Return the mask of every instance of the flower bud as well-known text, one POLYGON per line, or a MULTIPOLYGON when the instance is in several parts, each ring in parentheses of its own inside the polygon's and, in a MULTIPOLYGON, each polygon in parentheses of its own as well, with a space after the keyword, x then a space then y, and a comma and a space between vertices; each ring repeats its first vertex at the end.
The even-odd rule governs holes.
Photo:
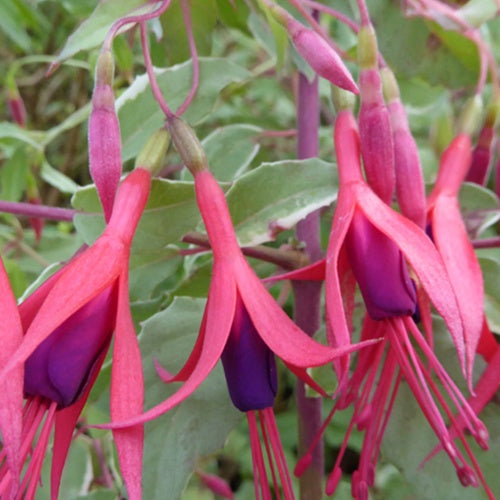
POLYGON ((99 57, 96 68, 96 81, 92 101, 92 109, 89 121, 89 129, 88 133, 90 174, 96 186, 103 208, 106 221, 109 221, 122 170, 121 159, 121 143, 119 123, 115 110, 112 86, 114 68, 112 56, 110 51, 103 51, 99 57))
POLYGON ((462 133, 471 136, 478 130, 483 110, 483 105, 481 96, 477 94, 470 98, 461 112, 458 123, 458 133, 462 133))
POLYGON ((228 340, 221 357, 227 383, 232 402, 240 411, 244 412, 272 407, 277 389, 277 375, 274 355, 258 334, 241 299, 238 299, 232 326, 228 340))
POLYGON ((358 89, 349 71, 336 51, 317 33, 313 30, 306 27, 296 20, 287 12, 279 6, 273 4, 269 6, 269 11, 277 22, 284 26, 292 40, 293 43, 298 52, 317 74, 329 81, 334 85, 358 95, 358 89))
POLYGON ((358 120, 359 124, 360 144, 364 167, 368 183, 378 196, 387 204, 391 203, 395 185, 394 152, 392 133, 389 113, 383 98, 381 78, 376 68, 362 69, 360 76, 360 89, 361 103, 358 120))
POLYGON ((154 174, 161 166, 170 142, 170 136, 166 129, 163 128, 156 131, 149 139, 136 158, 135 168, 142 168, 147 170, 154 174))
POLYGON ((425 189, 422 170, 417 146, 410 130, 405 109, 399 97, 399 89, 395 78, 390 68, 384 68, 381 72, 384 92, 387 101, 393 137, 396 184, 396 193, 401 213, 424 229, 426 221, 426 210, 425 189))
POLYGON ((473 151, 471 164, 465 180, 469 182, 473 182, 480 185, 484 185, 487 183, 488 173, 491 157, 491 149, 495 132, 496 120, 500 110, 500 98, 491 103, 488 108, 486 117, 478 138, 477 143, 473 151))
POLYGON ((175 115, 167 119, 167 127, 173 142, 184 164, 193 175, 204 170, 208 169, 207 159, 203 148, 193 129, 183 120, 175 115))
POLYGON ((25 107, 24 102, 15 83, 12 79, 8 79, 7 88, 7 103, 9 110, 11 116, 15 123, 21 127, 26 128, 26 111, 25 107))

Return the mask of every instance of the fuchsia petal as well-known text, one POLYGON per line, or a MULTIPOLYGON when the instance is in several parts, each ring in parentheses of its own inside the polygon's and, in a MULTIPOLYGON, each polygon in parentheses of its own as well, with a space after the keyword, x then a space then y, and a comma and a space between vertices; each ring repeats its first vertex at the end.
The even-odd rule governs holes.
POLYGON ((84 305, 113 283, 127 265, 126 255, 123 244, 119 241, 108 237, 102 236, 92 247, 75 259, 71 261, 57 279, 27 331, 19 348, 10 358, 7 364, 0 374, 2 378, 17 365, 23 362, 52 331, 84 305))
POLYGON ((465 226, 461 217, 458 201, 455 197, 445 196, 439 196, 434 203, 430 219, 433 239, 441 257, 456 295, 464 325, 464 334, 468 379, 471 380, 474 358, 483 325, 483 312, 484 292, 482 274, 475 252, 469 240, 465 226))
MULTIPOLYGON (((171 376, 169 372, 162 367, 156 359, 155 361, 156 367, 159 377, 166 383, 170 383, 180 381, 185 381, 190 377, 197 365, 202 352, 206 334, 206 316, 208 308, 208 302, 207 302, 195 345, 187 361, 177 374, 171 376)), ((208 297, 208 301, 210 301, 210 297, 208 297)))
MULTIPOLYGON (((0 382, 0 429, 7 458, 7 462, 13 479, 12 484, 17 485, 21 468, 19 451, 21 447, 22 417, 23 409, 23 368, 19 365, 9 376, 0 382)), ((21 342, 23 333, 16 301, 11 289, 10 284, 2 261, 0 258, 0 288, 1 292, 0 309, 0 339, 1 343, 0 356, 0 368, 6 365, 21 342)))
MULTIPOLYGON (((351 344, 349 327, 347 321, 338 268, 340 252, 353 217, 355 208, 355 201, 349 183, 345 188, 341 187, 339 193, 330 235, 326 258, 325 300, 326 306, 327 330, 330 343, 335 346, 347 346, 351 344)), ((335 368, 340 379, 346 374, 349 366, 349 357, 345 355, 335 368)))
POLYGON ((394 240, 415 272, 427 294, 447 325, 457 350, 458 357, 464 372, 466 374, 464 335, 460 312, 456 300, 455 294, 440 256, 429 238, 419 227, 393 210, 379 199, 368 186, 359 183, 356 187, 356 196, 358 205, 369 220, 381 231, 394 240))
MULTIPOLYGON (((121 421, 141 414, 143 410, 144 398, 144 384, 141 357, 129 304, 128 277, 125 272, 119 280, 118 305, 115 338, 113 352, 112 376, 111 385, 111 421, 121 421)), ((142 476, 142 464, 144 433, 144 428, 141 424, 127 429, 114 430, 113 435, 117 448, 121 471, 131 500, 140 500, 142 496, 141 480, 142 476)))
POLYGON ((174 407, 192 394, 205 379, 212 370, 220 358, 228 338, 232 323, 236 304, 236 288, 230 272, 215 263, 213 271, 213 276, 209 293, 211 299, 207 305, 206 318, 206 340, 203 344, 198 361, 190 376, 174 395, 137 417, 128 418, 119 422, 115 420, 111 423, 100 425, 95 427, 116 429, 133 426, 156 418, 174 407))
POLYGON ((284 280, 316 281, 322 281, 325 279, 326 265, 325 267, 326 262, 324 258, 307 266, 288 272, 267 278, 262 281, 265 283, 284 280))
POLYGON ((334 348, 320 344, 303 332, 286 314, 275 301, 242 257, 235 270, 238 291, 248 312, 254 326, 263 340, 272 351, 286 363, 301 368, 305 368, 323 365, 337 358, 360 348, 362 344, 342 346, 338 348, 334 348))

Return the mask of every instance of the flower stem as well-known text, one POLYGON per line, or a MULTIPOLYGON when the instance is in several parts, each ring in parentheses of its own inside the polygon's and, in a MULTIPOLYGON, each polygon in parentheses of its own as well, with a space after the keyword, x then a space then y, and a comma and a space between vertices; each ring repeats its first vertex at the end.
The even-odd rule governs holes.
MULTIPOLYGON (((242 247, 242 251, 245 255, 278 265, 284 269, 289 270, 298 269, 307 265, 309 261, 304 253, 294 250, 282 250, 262 245, 257 245, 253 247, 242 247)), ((200 233, 192 232, 188 232, 182 239, 183 242, 197 245, 203 247, 210 248, 210 244, 207 236, 200 233)))
MULTIPOLYGON (((318 155, 318 120, 319 112, 318 81, 317 76, 311 84, 305 75, 299 73, 299 85, 297 109, 298 121, 298 146, 297 155, 299 159, 314 157, 318 155)), ((321 283, 296 281, 293 286, 295 301, 294 319, 298 326, 311 336, 316 332, 320 324, 320 305, 321 283)), ((297 403, 299 436, 298 453, 299 457, 307 452, 312 441, 321 428, 322 420, 322 402, 320 398, 307 398, 304 384, 300 379, 297 383, 297 403)), ((313 451, 311 464, 300 478, 300 499, 305 500, 323 499, 323 488, 324 454, 322 442, 313 451)), ((297 224, 296 232, 298 239, 304 242, 306 246, 306 252, 312 262, 320 259, 322 255, 319 239, 319 212, 315 211, 297 224)))
POLYGON ((12 214, 19 215, 63 221, 72 221, 74 216, 78 213, 76 210, 41 205, 37 205, 29 203, 15 202, 6 201, 0 200, 0 212, 10 213, 12 214))

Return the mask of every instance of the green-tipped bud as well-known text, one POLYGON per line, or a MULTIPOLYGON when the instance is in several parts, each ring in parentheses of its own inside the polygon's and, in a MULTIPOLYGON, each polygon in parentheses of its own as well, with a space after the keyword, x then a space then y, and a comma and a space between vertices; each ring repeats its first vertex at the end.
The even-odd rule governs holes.
POLYGON ((353 110, 355 105, 356 99, 355 95, 350 92, 335 86, 331 86, 331 94, 335 109, 337 113, 346 110, 353 110))
POLYGON ((375 31, 371 25, 367 26, 362 26, 359 31, 358 36, 358 59, 361 69, 377 68, 377 63, 378 51, 377 40, 375 31))
POLYGON ((458 121, 458 133, 464 133, 471 136, 480 128, 483 111, 483 103, 480 95, 477 94, 470 98, 464 107, 458 121))
POLYGON ((261 3, 262 8, 278 23, 286 28, 289 20, 291 17, 289 13, 284 9, 278 5, 274 4, 270 4, 266 2, 261 3))
POLYGON ((400 94, 398 85, 394 74, 388 67, 384 67, 380 72, 382 80, 383 89, 384 97, 387 103, 389 103, 400 98, 400 94))
POLYGON ((103 50, 100 54, 97 61, 96 65, 95 76, 95 81, 96 85, 107 85, 112 86, 113 82, 114 74, 114 60, 112 54, 110 50, 103 50))
POLYGON ((208 169, 207 159, 203 148, 193 129, 183 120, 176 115, 167 119, 167 126, 174 144, 184 164, 194 176, 198 172, 208 169))
POLYGON ((492 100, 488 106, 486 113, 485 121, 485 125, 492 127, 498 126, 500 119, 500 96, 492 100))
POLYGON ((436 120, 431 127, 430 132, 430 142, 433 150, 437 157, 440 157, 443 152, 450 143, 454 136, 453 127, 453 116, 448 110, 438 116, 436 120))
POLYGON ((136 158, 135 167, 145 169, 149 171, 153 174, 160 169, 161 166, 170 142, 170 136, 166 129, 163 128, 156 131, 149 139, 136 158))

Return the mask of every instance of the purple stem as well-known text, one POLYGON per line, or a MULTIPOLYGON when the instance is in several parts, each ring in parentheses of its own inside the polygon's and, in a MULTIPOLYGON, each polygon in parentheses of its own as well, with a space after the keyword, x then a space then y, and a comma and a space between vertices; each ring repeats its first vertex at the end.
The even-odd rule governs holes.
MULTIPOLYGON (((299 91, 297 107, 298 121, 298 146, 297 155, 299 159, 314 157, 318 156, 318 128, 319 112, 318 81, 317 76, 311 84, 305 75, 299 73, 299 91)), ((293 285, 295 301, 295 308, 294 317, 296 324, 311 336, 317 331, 320 325, 320 311, 321 283, 315 282, 303 282, 295 281, 293 285)), ((322 420, 322 402, 320 398, 307 398, 304 384, 300 379, 297 383, 297 401, 299 436, 299 457, 306 453, 315 437, 321 428, 322 420)), ((310 500, 323 499, 323 490, 324 452, 322 442, 313 451, 311 464, 300 478, 300 498, 310 500)), ((312 263, 322 257, 319 234, 319 210, 312 213, 297 224, 296 232, 298 239, 304 242, 306 246, 306 251, 312 263)))
POLYGON ((199 61, 194 37, 193 33, 190 6, 188 0, 181 0, 181 6, 188 39, 193 68, 192 86, 185 100, 181 105, 176 112, 177 116, 181 116, 189 106, 196 94, 199 83, 199 61))
POLYGON ((29 203, 14 202, 4 201, 0 201, 0 212, 11 213, 11 214, 28 216, 29 217, 49 219, 61 221, 72 221, 74 216, 79 213, 77 210, 46 206, 42 205, 37 205, 29 203))

